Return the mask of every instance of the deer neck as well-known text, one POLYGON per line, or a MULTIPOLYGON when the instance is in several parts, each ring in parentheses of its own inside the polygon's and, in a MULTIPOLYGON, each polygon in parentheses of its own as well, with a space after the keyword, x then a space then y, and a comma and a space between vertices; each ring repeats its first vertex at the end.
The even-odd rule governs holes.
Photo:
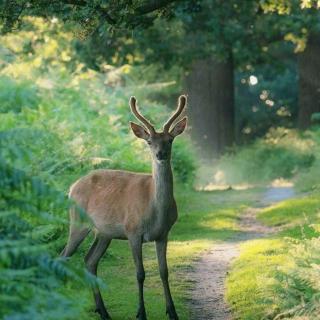
POLYGON ((173 177, 170 160, 162 161, 153 160, 153 174, 152 172, 153 177, 155 194, 154 193, 155 204, 158 209, 165 209, 170 206, 173 200, 173 177))

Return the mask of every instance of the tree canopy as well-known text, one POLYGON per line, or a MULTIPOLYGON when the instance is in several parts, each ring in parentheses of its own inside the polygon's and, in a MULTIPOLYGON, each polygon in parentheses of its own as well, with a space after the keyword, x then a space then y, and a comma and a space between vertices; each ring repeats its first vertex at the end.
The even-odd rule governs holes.
POLYGON ((95 1, 77 0, 60 0, 56 1, 38 0, 29 1, 11 0, 4 0, 1 5, 1 14, 2 32, 8 32, 19 26, 19 24, 24 16, 37 16, 47 18, 57 17, 64 21, 79 23, 87 32, 91 32, 97 28, 106 27, 110 28, 114 27, 121 28, 145 27, 151 24, 156 17, 168 14, 168 11, 174 2, 173 0, 131 1, 126 0, 116 1, 94 0, 95 1))

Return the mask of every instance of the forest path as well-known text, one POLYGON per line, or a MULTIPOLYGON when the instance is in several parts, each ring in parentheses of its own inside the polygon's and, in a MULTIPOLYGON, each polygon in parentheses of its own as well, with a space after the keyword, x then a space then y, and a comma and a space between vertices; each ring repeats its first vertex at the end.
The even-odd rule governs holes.
POLYGON ((262 225, 256 218, 257 213, 262 209, 275 203, 293 197, 295 194, 293 188, 287 187, 272 187, 265 192, 255 207, 245 210, 240 217, 239 226, 241 232, 228 240, 215 245, 209 250, 205 252, 195 264, 189 276, 194 284, 190 303, 191 315, 191 320, 231 320, 232 318, 230 309, 226 303, 224 298, 225 288, 225 280, 232 260, 239 255, 240 248, 240 244, 251 239, 261 238, 271 233, 276 231, 276 229, 262 225))

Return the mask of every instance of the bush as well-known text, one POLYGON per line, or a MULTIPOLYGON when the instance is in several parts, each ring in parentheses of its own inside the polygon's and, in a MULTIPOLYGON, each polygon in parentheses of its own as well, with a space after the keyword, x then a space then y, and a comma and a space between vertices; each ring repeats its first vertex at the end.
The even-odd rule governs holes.
POLYGON ((84 270, 71 269, 65 262, 58 258, 53 257, 57 254, 51 250, 53 242, 48 232, 42 232, 40 237, 34 231, 35 227, 40 225, 45 226, 61 226, 61 221, 52 213, 67 205, 64 196, 52 190, 38 179, 27 175, 24 171, 18 170, 6 163, 0 154, 0 267, 0 319, 7 319, 53 319, 69 319, 79 316, 82 310, 78 300, 60 292, 60 287, 64 281, 71 279, 84 282, 86 278, 84 270))
POLYGON ((173 160, 172 158, 173 171, 175 172, 177 180, 181 183, 186 184, 192 185, 195 179, 196 167, 195 155, 190 142, 186 139, 178 138, 175 142, 173 148, 173 160))
POLYGON ((19 113, 24 108, 35 108, 38 106, 39 100, 37 93, 36 87, 27 81, 17 82, 10 78, 3 75, 0 79, 0 113, 13 112, 19 113))
POLYGON ((318 318, 320 309, 320 298, 319 294, 320 286, 319 279, 320 273, 319 269, 320 257, 320 239, 316 238, 306 239, 292 245, 289 251, 289 256, 291 260, 286 267, 279 268, 277 276, 277 295, 275 303, 279 305, 280 310, 274 318, 275 320, 287 318, 311 320, 318 318), (280 302, 277 298, 281 297, 280 302))
POLYGON ((271 129, 264 138, 257 140, 252 144, 238 148, 223 156, 219 161, 216 168, 217 171, 223 172, 224 182, 231 184, 236 183, 251 183, 268 182, 278 178, 291 178, 300 170, 308 168, 313 164, 315 158, 313 151, 314 141, 308 137, 302 135, 294 130, 281 128, 271 129))
POLYGON ((296 179, 296 187, 301 191, 320 190, 320 181, 319 177, 320 167, 320 126, 315 127, 310 131, 308 133, 310 137, 314 142, 312 149, 313 154, 315 159, 312 164, 311 167, 301 171, 298 175, 296 179))

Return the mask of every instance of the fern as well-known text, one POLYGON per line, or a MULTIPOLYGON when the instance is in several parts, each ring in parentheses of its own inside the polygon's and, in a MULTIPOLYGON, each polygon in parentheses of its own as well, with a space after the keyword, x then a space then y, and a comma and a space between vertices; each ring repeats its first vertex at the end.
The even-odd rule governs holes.
POLYGON ((52 230, 62 223, 55 216, 53 212, 69 207, 65 197, 45 184, 38 178, 29 176, 26 172, 13 167, 4 160, 0 152, 0 319, 7 319, 70 319, 77 318, 80 313, 79 302, 60 293, 59 289, 63 282, 69 279, 73 279, 84 282, 88 280, 84 271, 73 269, 63 260, 52 256, 48 242, 52 237, 52 230), (41 236, 35 236, 33 229, 39 227, 40 222, 48 224, 41 236))
POLYGON ((280 292, 284 298, 282 308, 283 311, 276 315, 274 319, 297 318, 302 317, 307 320, 319 319, 320 309, 320 269, 319 265, 320 259, 320 238, 313 238, 311 239, 304 239, 299 243, 294 245, 290 251, 290 254, 292 262, 289 268, 284 270, 280 270, 278 275, 279 287, 280 292))

